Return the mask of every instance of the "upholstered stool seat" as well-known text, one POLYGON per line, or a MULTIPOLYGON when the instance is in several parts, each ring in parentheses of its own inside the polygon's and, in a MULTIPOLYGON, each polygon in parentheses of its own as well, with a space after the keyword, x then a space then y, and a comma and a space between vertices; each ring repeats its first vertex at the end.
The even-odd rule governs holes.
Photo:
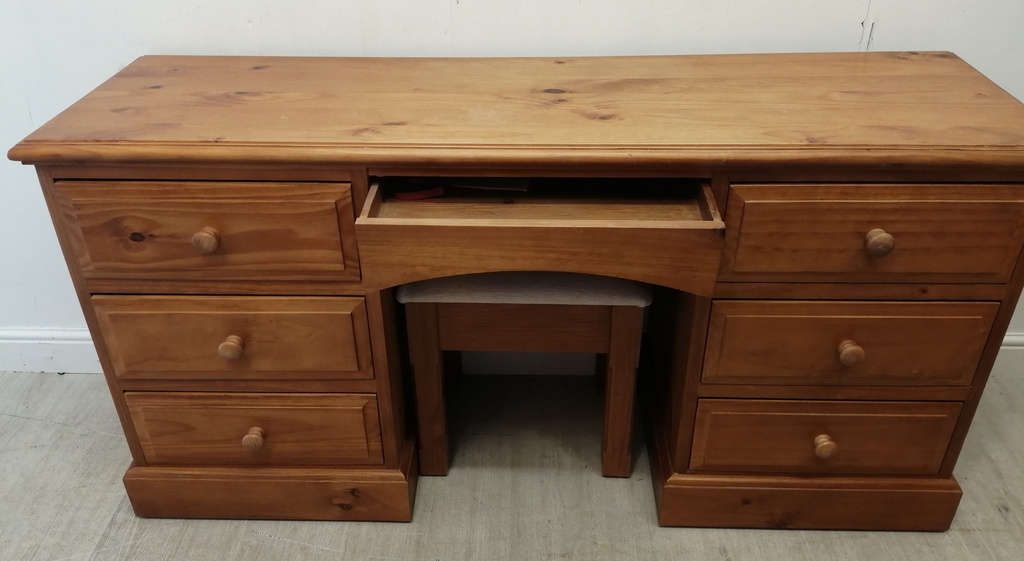
POLYGON ((443 351, 585 352, 606 355, 605 411, 602 450, 602 473, 606 476, 629 476, 632 468, 632 439, 636 377, 643 324, 643 309, 651 303, 651 291, 647 285, 622 279, 567 273, 529 272, 508 272, 446 277, 400 286, 396 296, 405 306, 419 430, 420 470, 425 475, 446 475, 449 468, 449 449, 445 412, 443 351))

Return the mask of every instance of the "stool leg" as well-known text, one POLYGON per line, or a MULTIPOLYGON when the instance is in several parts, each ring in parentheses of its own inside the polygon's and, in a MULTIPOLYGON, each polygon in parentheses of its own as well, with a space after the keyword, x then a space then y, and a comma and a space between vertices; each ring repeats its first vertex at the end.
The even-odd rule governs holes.
POLYGON ((410 357, 413 373, 418 425, 420 473, 424 475, 447 475, 449 466, 449 452, 443 384, 444 376, 442 354, 439 344, 436 305, 428 303, 407 303, 406 316, 410 357))
POLYGON ((604 434, 602 450, 602 474, 607 477, 629 477, 632 467, 632 443, 636 376, 639 360, 643 321, 643 308, 637 307, 616 306, 612 308, 611 334, 607 362, 607 378, 605 392, 605 407, 604 434))

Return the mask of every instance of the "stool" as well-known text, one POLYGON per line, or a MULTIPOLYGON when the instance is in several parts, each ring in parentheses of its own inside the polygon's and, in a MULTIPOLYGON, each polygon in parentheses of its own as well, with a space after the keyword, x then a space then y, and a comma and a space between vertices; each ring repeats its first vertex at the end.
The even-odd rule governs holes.
POLYGON ((616 278, 567 273, 514 272, 477 274, 435 279, 400 286, 396 297, 405 307, 419 430, 420 471, 425 475, 446 475, 450 465, 443 385, 444 373, 442 351, 584 352, 607 355, 602 453, 602 475, 609 477, 629 477, 632 466, 632 439, 636 377, 643 323, 643 310, 652 302, 649 286, 616 278))

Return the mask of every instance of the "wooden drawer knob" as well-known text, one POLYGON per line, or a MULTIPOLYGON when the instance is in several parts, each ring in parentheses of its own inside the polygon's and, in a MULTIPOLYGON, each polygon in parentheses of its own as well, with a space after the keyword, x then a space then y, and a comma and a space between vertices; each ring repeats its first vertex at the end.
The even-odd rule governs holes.
POLYGON ((828 434, 820 434, 814 438, 815 454, 819 459, 826 460, 834 456, 838 450, 838 446, 831 438, 828 434))
POLYGON ((888 255, 894 249, 895 243, 894 237, 890 234, 881 229, 873 229, 866 234, 865 239, 865 247, 868 254, 874 257, 882 257, 888 255))
POLYGON ((845 366, 851 367, 862 362, 865 357, 865 350, 853 340, 843 340, 838 347, 838 354, 840 362, 845 366))
POLYGON ((194 234, 191 239, 192 246, 202 255, 210 255, 216 252, 220 243, 219 233, 214 228, 208 227, 204 227, 194 234))
POLYGON ((260 427, 252 427, 242 439, 242 445, 251 452, 257 452, 263 447, 266 434, 264 429, 260 427))
POLYGON ((234 335, 229 335, 218 347, 218 354, 226 360, 236 360, 241 357, 244 349, 244 341, 240 336, 234 335))

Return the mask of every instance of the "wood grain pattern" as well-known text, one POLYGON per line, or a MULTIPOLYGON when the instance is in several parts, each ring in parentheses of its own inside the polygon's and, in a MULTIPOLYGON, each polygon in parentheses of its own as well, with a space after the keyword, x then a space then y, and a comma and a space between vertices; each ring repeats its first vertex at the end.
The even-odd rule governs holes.
POLYGON ((113 358, 114 370, 119 378, 139 380, 179 380, 368 379, 374 377, 364 299, 351 297, 200 297, 178 296, 119 296, 97 295, 92 300, 104 337, 113 358), (245 345, 237 359, 227 360, 219 354, 219 346, 230 336, 240 337, 245 345))
POLYGON ((944 531, 949 529, 962 495, 961 488, 954 479, 922 478, 805 478, 769 476, 726 476, 718 477, 673 475, 665 485, 659 515, 659 523, 665 526, 718 527, 793 529, 845 529, 917 531, 944 531))
POLYGON ((696 471, 772 473, 928 475, 938 473, 961 407, 959 402, 881 402, 726 400, 703 399, 698 402, 690 469, 696 471), (838 445, 838 453, 824 461, 815 454, 815 437, 826 433, 838 445))
POLYGON ((382 461, 381 439, 377 405, 373 395, 345 394, 276 394, 173 392, 126 392, 124 397, 136 426, 149 465, 306 465, 380 465, 382 461), (264 430, 264 445, 254 453, 241 443, 253 426, 264 430))
POLYGON ((1007 292, 1002 305, 994 320, 990 335, 983 351, 978 370, 951 441, 942 469, 942 475, 952 475, 967 437, 971 423, 979 407, 983 393, 989 382, 997 357, 1000 353, 1004 339, 1014 315, 1015 308, 1024 289, 1024 251, 1021 252, 1007 288, 1007 292))
POLYGON ((550 228, 524 228, 478 225, 426 226, 403 225, 379 226, 358 225, 364 286, 381 288, 443 276, 489 272, 533 270, 571 272, 611 276, 666 286, 701 294, 709 294, 713 291, 722 242, 720 233, 712 231, 660 230, 605 227, 571 228, 559 233, 550 228))
POLYGON ((693 436, 693 426, 698 401, 697 397, 700 384, 700 374, 704 358, 704 349, 708 332, 708 321, 712 305, 712 299, 689 295, 683 295, 683 304, 677 311, 674 319, 675 336, 670 375, 672 379, 668 388, 671 414, 671 438, 672 462, 680 470, 685 470, 689 460, 693 436))
POLYGON ((721 280, 881 282, 971 282, 1006 283, 1013 269, 1024 239, 1024 185, 796 185, 776 184, 772 185, 733 185, 730 195, 729 227, 723 261, 721 280), (865 235, 880 227, 896 239, 891 255, 873 256, 865 248, 865 235))
MULTIPOLYGON (((389 204, 382 198, 381 189, 371 189, 369 201, 355 223, 361 252, 362 281, 369 287, 388 287, 424 279, 463 274, 504 271, 563 271, 622 277, 703 294, 712 293, 720 259, 724 226, 719 216, 696 220, 657 220, 624 211, 621 218, 599 220, 581 219, 465 219, 457 213, 439 215, 435 218, 379 218, 380 209, 389 204)), ((710 196, 710 191, 701 189, 700 197, 710 196)))
POLYGON ((397 469, 402 465, 405 448, 415 431, 405 412, 411 391, 406 390, 407 361, 404 357, 404 340, 399 336, 400 316, 394 295, 391 291, 369 292, 365 298, 368 322, 373 335, 371 339, 375 385, 372 391, 376 394, 380 415, 385 467, 397 469))
POLYGON ((215 282, 201 279, 146 279, 142 281, 135 279, 99 279, 93 278, 87 280, 89 291, 98 294, 174 294, 235 296, 239 295, 326 296, 349 296, 366 294, 374 292, 365 290, 359 281, 330 281, 258 280, 250 278, 228 279, 219 279, 215 282))
POLYGON ((695 392, 696 397, 703 398, 707 397, 747 399, 799 399, 822 400, 883 400, 906 401, 964 401, 971 393, 971 386, 869 385, 845 384, 813 385, 749 383, 751 384, 699 384, 695 392))
POLYGON ((56 180, 114 180, 119 181, 134 180, 147 181, 158 177, 162 181, 199 181, 204 182, 219 181, 260 182, 316 182, 345 183, 357 179, 359 174, 366 171, 335 165, 317 165, 313 164, 293 165, 254 162, 244 165, 217 163, 198 164, 185 166, 172 164, 157 165, 147 164, 133 164, 129 162, 84 163, 78 162, 50 165, 46 166, 56 180))
POLYGON ((635 403, 637 371, 639 364, 644 322, 644 309, 636 306, 616 306, 611 308, 610 329, 606 366, 604 417, 604 428, 602 442, 602 475, 606 477, 629 477, 633 469, 633 421, 635 414, 635 403))
POLYGON ((706 384, 870 385, 970 386, 999 304, 991 302, 968 303, 946 302, 939 303, 792 301, 719 301, 713 307, 702 381, 706 384), (856 364, 844 365, 840 348, 846 340, 858 346, 863 356, 856 364))
POLYGON ((126 474, 123 481, 136 516, 167 518, 225 518, 323 520, 357 520, 407 522, 412 519, 417 477, 415 451, 408 440, 400 469, 360 468, 293 468, 271 467, 241 468, 217 467, 132 467, 126 474))
POLYGON ((323 279, 344 280, 360 278, 356 253, 351 194, 348 184, 118 181, 101 182, 61 181, 56 183, 56 193, 83 272, 88 278, 183 279, 323 279), (195 247, 195 236, 205 233, 202 248, 195 247))
MULTIPOLYGON (((629 278, 688 292, 654 323, 663 370, 655 386, 655 485, 662 524, 936 530, 948 527, 961 493, 951 474, 1024 279, 1024 107, 949 52, 673 57, 505 59, 309 59, 253 57, 143 57, 10 151, 9 157, 38 165, 50 210, 135 460, 125 484, 141 515, 408 519, 415 489, 415 460, 405 426, 397 311, 388 288, 404 282, 457 274, 505 270, 572 271, 629 278), (501 206, 481 199, 404 206, 370 192, 371 175, 421 176, 589 178, 585 196, 501 206), (285 320, 272 295, 310 302, 361 302, 360 306, 326 310, 335 322, 314 328, 335 338, 304 337, 317 309, 302 309, 303 320, 285 320), (184 351, 208 344, 217 364, 243 364, 279 342, 270 367, 219 371, 184 351), (668 198, 643 199, 629 178, 682 178, 668 198), (174 330, 164 321, 189 315, 151 302, 178 300, 201 319, 174 330), (618 194, 594 201, 601 177, 624 183, 618 194), (289 450, 260 468, 252 457, 289 450), (349 483, 362 476, 375 483, 367 493, 349 483), (254 338, 244 327, 273 326, 254 338), (120 376, 126 359, 139 374, 120 376), (109 318, 114 301, 129 303, 109 318)), ((607 427, 625 427, 628 376, 609 379, 604 449, 620 460, 625 445, 607 427)), ((632 372, 635 339, 619 345, 631 360, 608 360, 632 372)))
POLYGON ((824 283, 748 282, 721 282, 716 287, 714 297, 720 299, 801 299, 900 301, 922 300, 979 301, 1001 301, 1006 297, 1008 286, 999 284, 949 284, 881 283, 849 283, 845 284, 838 282, 824 283))
POLYGON ((949 528, 963 494, 954 478, 915 477, 851 476, 818 477, 750 474, 736 475, 706 473, 694 474, 681 473, 673 467, 672 450, 665 426, 648 425, 649 458, 659 526, 797 529, 843 529, 944 531, 949 528))
POLYGON ((951 53, 832 53, 826 54, 702 56, 473 59, 401 58, 142 57, 11 151, 8 157, 34 163, 115 158, 124 161, 310 162, 492 164, 522 162, 650 164, 708 162, 781 165, 820 162, 930 164, 1019 165, 1024 136, 1024 109, 1011 97, 951 53), (962 146, 986 146, 986 151, 964 154, 962 146))
POLYGON ((702 188, 687 181, 661 181, 654 185, 646 184, 641 180, 625 178, 613 180, 594 178, 590 180, 569 179, 538 181, 532 179, 526 192, 484 191, 459 192, 449 187, 443 196, 418 200, 401 200, 381 192, 381 201, 368 215, 375 218, 397 220, 480 220, 593 221, 649 221, 654 227, 660 222, 688 222, 705 220, 702 204, 705 199, 702 188))
POLYGON ((427 303, 410 303, 405 306, 409 353, 415 397, 419 451, 419 466, 421 474, 441 476, 447 475, 450 463, 446 399, 442 354, 439 339, 439 329, 436 304, 427 303))
MULTIPOLYGON (((298 557, 362 559, 392 556, 451 561, 476 561, 508 555, 541 560, 545 555, 585 557, 589 561, 619 561, 633 553, 656 559, 716 558, 727 552, 736 560, 821 561, 823 551, 839 552, 851 559, 957 561, 967 558, 1011 560, 1017 556, 1024 524, 1018 505, 1024 504, 1024 412, 1018 405, 1024 397, 1024 378, 1014 351, 1001 354, 958 470, 964 495, 948 533, 862 532, 759 532, 658 529, 651 493, 651 478, 643 455, 630 480, 601 478, 595 471, 592 456, 578 451, 595 449, 600 398, 586 378, 535 383, 469 376, 467 391, 476 398, 463 418, 470 424, 489 422, 503 430, 501 436, 469 438, 458 451, 475 469, 456 469, 446 478, 421 478, 412 523, 399 525, 245 521, 147 520, 135 518, 119 478, 129 458, 103 379, 97 375, 0 373, 0 412, 31 411, 25 416, 3 416, 0 454, 5 460, 5 477, 0 479, 0 496, 5 508, 4 554, 11 559, 49 559, 75 555, 113 561, 167 561, 167 557, 222 559, 226 561, 279 561, 298 557), (567 431, 556 446, 537 435, 555 433, 560 424, 553 419, 563 402, 574 411, 563 413, 571 426, 586 429, 567 431), (566 528, 579 528, 595 537, 595 542, 566 540, 566 528), (507 457, 524 468, 510 471, 507 457), (367 535, 386 535, 387 539, 367 540, 367 535), (501 405, 519 403, 528 410, 501 405)), ((777 511, 774 520, 810 519, 814 508, 852 511, 860 501, 838 492, 828 499, 815 499, 777 511)), ((680 501, 699 517, 766 509, 768 501, 741 505, 742 495, 733 502, 680 501)), ((920 502, 908 497, 907 504, 873 514, 875 522, 909 521, 906 510, 920 502)), ((256 486, 260 493, 240 493, 257 501, 269 493, 256 486)), ((765 488, 782 488, 776 476, 765 482, 765 488)), ((736 478, 714 477, 723 488, 736 478)))
POLYGON ((205 379, 198 381, 194 379, 158 378, 135 378, 129 379, 121 378, 119 386, 123 391, 194 391, 199 390, 212 392, 254 392, 265 393, 269 392, 292 393, 375 393, 378 389, 378 382, 375 378, 358 380, 329 378, 311 378, 298 380, 283 376, 277 376, 258 379, 254 378, 240 379, 205 379))

